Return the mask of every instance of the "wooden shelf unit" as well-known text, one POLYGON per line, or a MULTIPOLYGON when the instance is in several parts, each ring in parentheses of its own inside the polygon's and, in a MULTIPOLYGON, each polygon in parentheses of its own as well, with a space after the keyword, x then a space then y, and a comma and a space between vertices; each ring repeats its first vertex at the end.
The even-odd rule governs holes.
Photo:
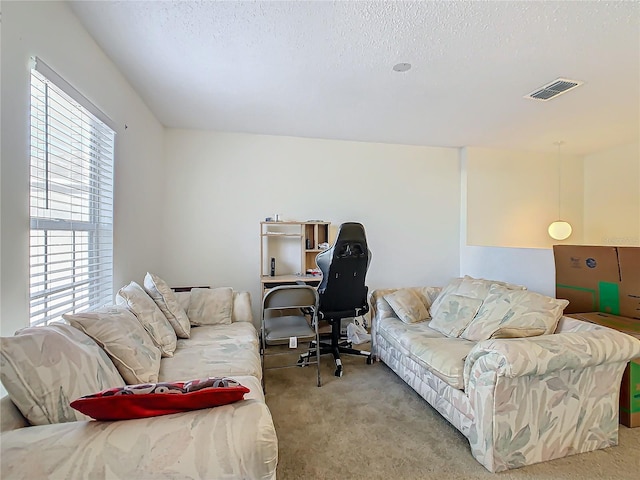
POLYGON ((323 250, 319 248, 320 244, 329 242, 329 234, 330 222, 318 221, 298 222, 285 221, 281 222, 260 222, 261 262, 261 269, 260 273, 263 290, 277 285, 294 284, 298 281, 303 281, 308 284, 317 285, 322 280, 322 275, 308 275, 307 270, 316 268, 315 257, 323 250), (275 258, 276 267, 274 276, 270 276, 270 266, 271 258, 275 258))

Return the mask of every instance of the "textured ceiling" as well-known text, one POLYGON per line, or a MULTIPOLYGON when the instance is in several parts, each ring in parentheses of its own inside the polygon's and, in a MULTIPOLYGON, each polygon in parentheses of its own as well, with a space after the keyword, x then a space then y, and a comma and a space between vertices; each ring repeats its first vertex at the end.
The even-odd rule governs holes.
POLYGON ((311 1, 234 2, 230 1, 70 1, 73 11, 165 126, 171 127, 436 146, 474 146, 554 152, 554 141, 563 140, 566 153, 585 154, 640 139, 640 2, 553 1, 421 1, 417 2, 311 1), (559 77, 581 80, 585 84, 548 102, 529 101, 522 96, 559 77), (413 64, 408 72, 393 72, 392 66, 402 61, 413 64))

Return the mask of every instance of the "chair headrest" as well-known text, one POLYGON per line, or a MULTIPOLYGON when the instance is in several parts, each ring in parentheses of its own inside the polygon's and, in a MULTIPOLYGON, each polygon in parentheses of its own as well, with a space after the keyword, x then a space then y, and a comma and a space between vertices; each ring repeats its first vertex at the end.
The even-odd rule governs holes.
POLYGON ((339 247, 338 251, 335 255, 339 258, 356 257, 362 257, 366 255, 365 251, 361 243, 343 242, 339 247))

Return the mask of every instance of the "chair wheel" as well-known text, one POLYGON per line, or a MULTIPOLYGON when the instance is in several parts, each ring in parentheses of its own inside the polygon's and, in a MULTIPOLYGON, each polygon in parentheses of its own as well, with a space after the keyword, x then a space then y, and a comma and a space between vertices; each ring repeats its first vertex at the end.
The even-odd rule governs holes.
POLYGON ((372 356, 367 356, 366 360, 366 364, 369 365, 373 364, 374 362, 374 360, 372 356))
POLYGON ((337 377, 342 377, 343 375, 343 373, 342 366, 338 366, 334 374, 337 377))

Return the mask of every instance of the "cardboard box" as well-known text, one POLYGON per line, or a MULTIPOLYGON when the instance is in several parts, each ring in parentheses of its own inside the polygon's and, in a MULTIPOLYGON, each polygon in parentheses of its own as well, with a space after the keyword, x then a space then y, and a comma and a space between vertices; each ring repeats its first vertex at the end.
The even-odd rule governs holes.
POLYGON ((620 423, 628 427, 640 427, 640 359, 633 359, 627 366, 623 375, 620 393, 620 423))
MULTIPOLYGON (((566 299, 570 302, 564 313, 571 317, 609 327, 640 338, 640 247, 585 246, 569 245, 553 245, 556 273, 556 297, 566 299)), ((629 427, 640 427, 640 359, 633 359, 627 366, 624 372, 620 392, 620 423, 629 427)))
POLYGON ((598 311, 640 320, 640 247, 587 246, 573 245, 553 245, 556 274, 556 297, 566 299, 570 302, 564 314, 598 311))
POLYGON ((620 307, 620 315, 633 318, 640 319, 640 247, 617 247, 621 278, 619 291, 620 307))
MULTIPOLYGON (((628 427, 640 427, 640 358, 630 361, 625 370, 622 379, 620 391, 619 412, 619 419, 620 423, 628 427)), ((640 321, 634 319, 623 317, 601 312, 590 312, 570 314, 566 316, 605 326, 628 334, 640 339, 640 321)))

